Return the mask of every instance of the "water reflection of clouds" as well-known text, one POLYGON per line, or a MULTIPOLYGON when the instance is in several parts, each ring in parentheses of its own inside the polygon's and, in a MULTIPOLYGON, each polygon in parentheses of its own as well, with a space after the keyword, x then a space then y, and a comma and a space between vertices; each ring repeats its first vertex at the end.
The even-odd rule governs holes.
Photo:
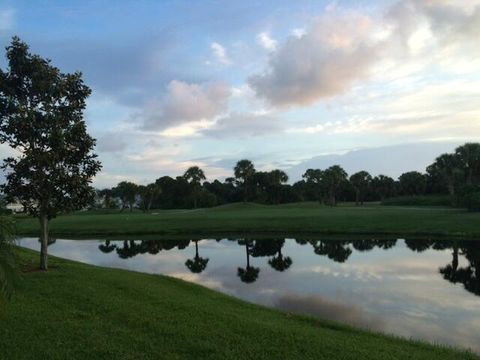
POLYGON ((323 318, 342 322, 348 324, 379 331, 384 329, 384 320, 379 316, 367 313, 361 306, 349 303, 335 302, 321 296, 316 295, 306 296, 302 296, 295 294, 284 294, 275 299, 274 306, 280 309, 297 313, 317 316, 323 318))
MULTIPOLYGON (((412 252, 401 240, 391 249, 374 248, 367 251, 358 251, 346 244, 353 252, 344 263, 335 262, 326 256, 315 254, 310 243, 302 245, 293 240, 286 241, 282 249, 283 256, 291 257, 293 264, 283 272, 276 271, 267 262, 273 255, 255 257, 250 255, 250 265, 260 269, 258 278, 254 283, 244 284, 237 275, 237 267, 246 268, 246 247, 234 241, 198 240, 199 256, 209 259, 208 265, 202 273, 190 273, 184 263, 195 256, 195 244, 191 241, 185 249, 162 249, 157 254, 139 253, 125 259, 120 258, 115 250, 107 254, 100 252, 98 246, 103 242, 96 240, 73 241, 59 239, 48 248, 51 254, 96 265, 165 274, 203 285, 252 302, 278 307, 288 311, 300 312, 399 335, 433 341, 466 346, 479 351, 480 309, 480 298, 464 290, 463 285, 450 283, 442 278, 438 269, 452 263, 452 250, 428 250, 421 252, 412 252)), ((22 240, 20 245, 39 250, 39 244, 37 238, 22 240)), ((469 262, 460 254, 458 266, 466 266, 469 262)), ((112 241, 118 247, 123 247, 123 241, 112 241)))

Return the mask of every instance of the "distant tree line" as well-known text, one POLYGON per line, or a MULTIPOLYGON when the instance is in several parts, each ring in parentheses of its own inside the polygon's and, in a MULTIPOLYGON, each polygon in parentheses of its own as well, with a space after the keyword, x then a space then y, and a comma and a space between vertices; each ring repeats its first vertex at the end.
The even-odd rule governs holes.
POLYGON ((359 171, 349 176, 341 166, 335 165, 325 169, 307 169, 300 180, 292 184, 288 184, 288 176, 283 170, 257 171, 253 163, 248 159, 239 160, 233 170, 233 176, 223 180, 206 181, 205 172, 197 166, 190 167, 184 174, 175 178, 168 176, 159 177, 154 183, 146 185, 137 185, 131 182, 124 181, 112 188, 97 191, 100 207, 128 210, 139 208, 146 212, 152 209, 163 209, 209 207, 236 202, 253 202, 265 204, 276 204, 305 201, 314 201, 334 207, 340 202, 354 202, 360 206, 366 202, 379 201, 398 196, 417 196, 437 194, 450 195, 452 205, 466 207, 472 210, 480 210, 480 143, 467 143, 457 148, 453 154, 442 154, 427 168, 425 173, 414 171, 403 173, 397 180, 385 175, 373 176, 366 171, 359 171))

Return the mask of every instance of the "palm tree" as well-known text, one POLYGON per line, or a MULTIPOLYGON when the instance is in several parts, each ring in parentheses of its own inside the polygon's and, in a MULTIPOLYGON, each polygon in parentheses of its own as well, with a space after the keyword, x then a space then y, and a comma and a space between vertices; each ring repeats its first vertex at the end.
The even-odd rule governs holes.
POLYGON ((323 171, 322 175, 322 179, 321 181, 328 194, 328 204, 331 206, 336 206, 337 202, 336 199, 337 193, 342 183, 347 180, 347 174, 343 168, 338 165, 335 165, 330 167, 323 171))
POLYGON ((248 187, 255 173, 255 169, 253 164, 250 160, 244 159, 237 162, 236 166, 234 168, 234 173, 235 177, 239 183, 243 186, 244 192, 244 197, 243 201, 246 202, 248 195, 248 187))
POLYGON ((270 182, 273 188, 275 195, 275 202, 278 204, 280 201, 280 192, 282 185, 286 183, 289 179, 287 174, 283 171, 278 169, 276 169, 269 172, 269 174, 270 182))
POLYGON ((195 244, 195 257, 192 259, 188 259, 185 264, 189 270, 193 273, 200 273, 206 269, 209 259, 207 258, 203 258, 199 256, 198 245, 198 240, 193 240, 195 244))
POLYGON ((0 305, 5 300, 10 298, 13 293, 16 276, 16 265, 14 256, 12 250, 12 246, 11 244, 14 238, 15 230, 15 226, 12 219, 4 216, 0 216, 0 305))
POLYGON ((357 206, 360 204, 363 205, 364 197, 366 192, 370 186, 372 181, 372 177, 367 171, 361 171, 354 174, 350 176, 350 182, 355 189, 356 197, 355 201, 357 206))
POLYGON ((326 256, 330 259, 336 262, 343 263, 348 259, 352 252, 351 248, 348 246, 347 242, 339 241, 324 241, 320 240, 318 241, 312 240, 311 243, 314 248, 314 253, 318 255, 326 256))
POLYGON ((447 188, 450 195, 455 195, 455 182, 457 175, 461 171, 459 168, 461 165, 460 157, 455 154, 443 154, 436 158, 435 162, 427 168, 427 173, 431 176, 437 174, 444 183, 447 188))
POLYGON ((387 197, 391 196, 394 194, 395 190, 395 183, 394 179, 388 176, 382 175, 378 175, 372 179, 372 186, 376 194, 380 199, 382 201, 387 197))
POLYGON ((205 180, 206 178, 204 173, 202 169, 201 169, 197 166, 193 166, 189 168, 188 168, 184 174, 183 176, 191 185, 193 189, 194 201, 194 208, 197 208, 198 189, 200 188, 201 182, 205 180))
POLYGON ((109 253, 116 249, 116 245, 110 243, 110 240, 105 240, 105 243, 98 246, 99 250, 104 253, 109 253))
POLYGON ((245 268, 240 268, 240 266, 237 270, 237 274, 240 278, 242 282, 247 283, 252 283, 256 281, 259 275, 259 273, 260 269, 252 266, 250 266, 250 249, 253 243, 249 240, 241 240, 237 242, 241 245, 245 245, 247 264, 245 268))
POLYGON ((321 203, 323 199, 322 198, 322 185, 323 171, 319 169, 311 169, 311 168, 306 170, 306 171, 302 176, 302 177, 305 181, 310 191, 314 194, 315 194, 315 198, 321 203))
POLYGON ((278 248, 277 253, 277 255, 270 259, 268 262, 271 267, 276 270, 282 272, 289 268, 292 264, 292 259, 289 257, 284 257, 281 251, 285 241, 284 239, 277 241, 276 244, 278 248))
POLYGON ((466 290, 480 297, 480 249, 473 241, 461 244, 453 243, 452 263, 438 270, 443 275, 444 279, 454 283, 461 283, 466 290), (459 246, 461 249, 461 254, 464 255, 468 263, 469 264, 465 267, 458 268, 458 262, 459 246))
POLYGON ((139 186, 138 188, 138 192, 141 198, 141 203, 142 211, 145 212, 149 212, 153 202, 156 197, 161 194, 161 188, 158 184, 154 183, 152 183, 145 186, 139 186))
POLYGON ((455 153, 459 160, 465 172, 466 181, 467 185, 471 185, 475 183, 480 180, 480 143, 467 143, 455 149, 455 153))

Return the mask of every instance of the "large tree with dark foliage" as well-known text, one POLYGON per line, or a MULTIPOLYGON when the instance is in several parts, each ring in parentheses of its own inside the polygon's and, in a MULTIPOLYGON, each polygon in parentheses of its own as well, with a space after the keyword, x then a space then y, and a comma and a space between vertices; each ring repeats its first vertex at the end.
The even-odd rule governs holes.
POLYGON ((234 168, 234 174, 239 186, 243 187, 244 196, 243 201, 246 202, 248 197, 250 188, 256 171, 252 162, 246 158, 242 160, 238 161, 234 168))
POLYGON ((342 184, 347 181, 347 174, 343 168, 338 165, 335 165, 330 167, 323 171, 322 176, 321 182, 326 192, 327 204, 331 206, 337 206, 337 194, 342 184))
POLYGON ((355 191, 355 200, 357 207, 359 204, 363 205, 366 193, 371 185, 372 179, 371 175, 365 171, 360 171, 350 176, 350 181, 355 191))
POLYGON ((201 169, 197 166, 193 166, 189 168, 188 168, 184 174, 183 176, 187 182, 191 185, 193 193, 194 204, 194 208, 197 208, 198 196, 199 190, 201 186, 202 180, 203 182, 206 178, 206 177, 202 169, 201 169))
POLYGON ((49 221, 60 212, 80 209, 93 202, 95 193, 91 185, 92 178, 100 170, 101 166, 96 154, 92 153, 96 142, 87 132, 83 114, 87 98, 91 92, 90 88, 84 84, 81 73, 65 74, 51 64, 51 61, 30 53, 28 45, 15 36, 7 50, 8 69, 0 71, 0 143, 6 143, 21 154, 17 157, 5 158, 2 168, 7 172, 6 181, 3 190, 10 200, 16 200, 23 204, 28 213, 37 217, 41 225, 41 252, 40 265, 41 269, 47 270, 47 249, 49 233, 49 221))
POLYGON ((422 195, 425 193, 426 183, 426 176, 416 171, 407 172, 402 174, 399 178, 400 189, 403 195, 422 195))

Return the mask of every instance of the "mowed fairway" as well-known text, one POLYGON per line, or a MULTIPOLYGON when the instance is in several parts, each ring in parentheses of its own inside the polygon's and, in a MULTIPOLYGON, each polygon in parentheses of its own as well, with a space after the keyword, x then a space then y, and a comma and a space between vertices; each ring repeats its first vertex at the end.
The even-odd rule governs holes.
MULTIPOLYGON (((480 213, 470 213, 462 209, 423 207, 399 207, 375 205, 369 205, 358 207, 351 205, 332 207, 322 206, 316 203, 295 203, 283 205, 272 206, 253 204, 234 204, 206 209, 182 210, 160 210, 147 213, 125 211, 121 213, 117 210, 112 213, 86 212, 60 216, 51 222, 51 232, 53 236, 67 236, 79 238, 88 236, 169 235, 191 234, 195 235, 280 233, 287 234, 322 234, 355 235, 368 234, 406 236, 437 236, 480 237, 480 213)), ((38 219, 19 217, 17 223, 19 235, 37 235, 39 230, 38 219)))
POLYGON ((235 359, 433 359, 478 359, 473 354, 372 333, 328 322, 290 314, 247 303, 187 282, 167 277, 92 266, 51 257, 49 272, 30 271, 38 267, 38 254, 25 250, 19 250, 23 281, 0 319, 0 358, 5 359, 235 359))

